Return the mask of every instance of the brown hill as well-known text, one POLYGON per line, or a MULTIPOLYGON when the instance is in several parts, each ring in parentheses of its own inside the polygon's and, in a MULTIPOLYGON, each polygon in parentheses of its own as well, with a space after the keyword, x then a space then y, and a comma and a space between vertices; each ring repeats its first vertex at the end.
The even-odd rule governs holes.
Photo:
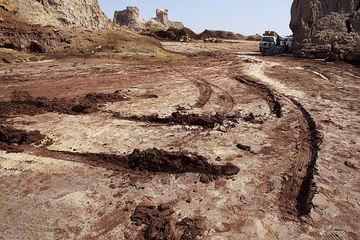
POLYGON ((245 40, 246 38, 244 35, 232 32, 227 31, 215 30, 207 30, 206 28, 206 30, 199 34, 199 37, 203 39, 208 38, 216 38, 223 39, 240 40, 245 40))
POLYGON ((253 41, 260 41, 262 37, 261 35, 257 34, 253 35, 250 35, 246 37, 246 40, 253 41))
POLYGON ((199 36, 194 32, 190 29, 185 27, 181 29, 174 28, 170 28, 167 30, 166 31, 164 30, 149 32, 145 33, 147 35, 156 38, 160 40, 177 41, 186 37, 188 37, 194 39, 199 39, 199 36))

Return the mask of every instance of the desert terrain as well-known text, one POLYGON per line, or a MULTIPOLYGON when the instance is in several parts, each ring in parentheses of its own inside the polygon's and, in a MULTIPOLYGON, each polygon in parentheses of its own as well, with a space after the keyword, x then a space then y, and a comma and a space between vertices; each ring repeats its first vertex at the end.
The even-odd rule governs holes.
POLYGON ((359 65, 308 59, 296 59, 289 55, 266 57, 259 55, 257 42, 241 41, 218 43, 196 42, 162 42, 163 48, 172 54, 161 59, 148 57, 133 60, 73 57, 49 57, 41 61, 0 63, 0 239, 284 239, 360 239, 360 193, 359 161, 360 157, 360 76, 359 65))

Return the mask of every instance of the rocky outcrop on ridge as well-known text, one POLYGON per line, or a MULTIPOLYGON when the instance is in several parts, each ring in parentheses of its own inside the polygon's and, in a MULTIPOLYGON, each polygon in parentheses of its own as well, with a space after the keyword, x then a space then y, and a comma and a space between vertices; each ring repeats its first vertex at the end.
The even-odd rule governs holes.
POLYGON ((111 23, 102 11, 101 11, 97 0, 0 0, 16 7, 17 15, 22 18, 22 20, 30 24, 34 24, 58 26, 71 26, 91 28, 107 28, 111 23))
POLYGON ((114 23, 116 23, 122 26, 128 27, 130 29, 134 31, 140 31, 144 29, 145 29, 145 20, 140 17, 140 10, 136 7, 131 7, 131 6, 126 8, 126 10, 120 11, 115 11, 114 16, 114 23))
POLYGON ((88 29, 98 29, 110 27, 111 23, 102 12, 96 0, 7 0, 0 0, 0 16, 2 20, 0 23, 0 47, 20 51, 35 53, 56 52, 71 48, 72 40, 71 32, 75 34, 76 30, 67 31, 68 27, 80 27, 88 29))
POLYGON ((130 32, 115 26, 101 11, 97 0, 0 0, 0 62, 28 61, 30 58, 35 59, 73 57, 85 57, 114 56, 114 58, 147 57, 162 56, 167 54, 157 40, 130 32), (26 60, 21 57, 26 55, 26 60))
POLYGON ((125 10, 119 11, 115 11, 114 16, 114 23, 127 28, 130 30, 138 32, 149 31, 156 31, 163 30, 165 31, 170 28, 182 29, 185 26, 180 22, 174 22, 169 20, 168 15, 168 9, 156 9, 156 17, 149 20, 145 20, 140 17, 140 11, 138 7, 128 6, 125 10))
POLYGON ((291 10, 291 21, 290 26, 294 34, 294 54, 299 57, 322 58, 333 60, 360 61, 360 0, 294 0, 291 10))

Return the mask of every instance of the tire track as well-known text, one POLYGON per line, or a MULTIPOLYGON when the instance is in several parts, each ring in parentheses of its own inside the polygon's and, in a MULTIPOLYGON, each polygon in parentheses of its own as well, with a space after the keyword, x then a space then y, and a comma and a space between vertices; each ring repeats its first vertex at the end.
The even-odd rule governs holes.
POLYGON ((235 79, 241 83, 251 87, 255 90, 259 92, 264 97, 268 104, 271 112, 278 118, 281 118, 283 113, 282 112, 282 107, 279 98, 275 95, 274 91, 264 84, 258 82, 250 79, 248 77, 242 76, 235 76, 235 79))
POLYGON ((193 80, 193 82, 198 88, 200 92, 200 95, 194 107, 197 108, 202 108, 210 99, 213 91, 212 90, 211 84, 204 80, 193 80))
POLYGON ((192 79, 190 78, 195 78, 195 79, 191 81, 199 88, 200 95, 197 102, 194 106, 194 108, 203 108, 211 99, 214 95, 217 89, 221 94, 218 95, 218 98, 222 100, 223 103, 220 104, 221 107, 225 109, 220 112, 223 114, 229 113, 233 109, 234 105, 234 100, 231 95, 227 91, 220 87, 206 80, 200 75, 196 74, 192 75, 188 74, 185 74, 179 71, 177 71, 178 73, 187 78, 192 79))
MULTIPOLYGON (((310 153, 306 155, 306 159, 300 158, 299 161, 295 162, 296 165, 300 165, 302 168, 301 174, 299 177, 299 172, 293 175, 293 178, 301 178, 302 180, 301 184, 298 191, 296 198, 296 208, 299 216, 303 216, 309 214, 312 207, 312 200, 314 196, 316 188, 315 182, 313 181, 316 170, 316 163, 321 142, 321 138, 315 122, 310 113, 303 107, 301 103, 292 98, 289 98, 292 102, 298 109, 301 113, 307 125, 306 138, 307 136, 307 143, 310 153), (306 160, 305 162, 302 160, 306 160)), ((296 170, 296 168, 293 169, 296 170)))
POLYGON ((300 133, 300 141, 298 146, 297 144, 298 153, 296 158, 293 162, 292 166, 287 173, 284 178, 282 190, 279 198, 280 202, 280 207, 285 214, 298 217, 300 216, 304 216, 310 213, 312 206, 312 200, 314 196, 316 188, 315 182, 313 181, 316 170, 316 162, 318 155, 319 148, 321 140, 316 124, 309 112, 303 107, 301 103, 290 97, 287 97, 297 111, 300 133))
MULTIPOLYGON (((315 122, 311 115, 302 105, 302 104, 291 97, 281 94, 281 98, 290 102, 294 107, 297 112, 298 117, 298 121, 300 125, 300 144, 297 156, 287 174, 284 180, 282 189, 279 197, 280 203, 280 209, 287 215, 299 217, 309 214, 312 207, 312 200, 314 196, 316 188, 315 183, 313 180, 316 172, 316 162, 321 141, 320 135, 315 122)), ((282 107, 278 95, 271 88, 264 84, 243 76, 236 76, 235 79, 242 83, 251 87, 262 94, 269 105, 271 111, 276 117, 281 118, 283 114, 282 107)))

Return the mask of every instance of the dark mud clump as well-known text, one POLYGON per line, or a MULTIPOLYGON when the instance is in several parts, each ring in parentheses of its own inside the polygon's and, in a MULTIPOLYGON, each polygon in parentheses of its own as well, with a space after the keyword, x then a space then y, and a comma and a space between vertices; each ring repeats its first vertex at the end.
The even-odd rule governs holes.
POLYGON ((355 170, 359 169, 355 166, 356 165, 348 161, 346 161, 344 162, 345 166, 346 166, 355 170))
POLYGON ((243 117, 243 120, 246 122, 254 124, 264 124, 264 122, 261 118, 257 117, 255 117, 255 116, 251 111, 250 113, 243 117))
POLYGON ((245 151, 249 151, 247 152, 251 151, 251 147, 246 145, 240 144, 241 143, 237 144, 236 143, 236 147, 241 150, 245 151))
POLYGON ((190 240, 197 239, 198 236, 202 236, 204 231, 205 231, 205 226, 204 219, 200 217, 196 218, 187 218, 189 217, 182 219, 181 221, 177 223, 177 227, 182 233, 181 240, 190 240))
POLYGON ((220 114, 216 114, 212 116, 200 116, 196 114, 183 114, 179 112, 175 112, 173 113, 172 113, 171 117, 174 122, 175 123, 184 125, 188 125, 201 126, 205 128, 209 128, 210 129, 215 127, 215 124, 221 124, 224 120, 224 116, 220 114))
POLYGON ((275 95, 273 91, 267 86, 266 85, 253 80, 247 78, 243 76, 236 76, 235 79, 240 82, 251 87, 260 91, 266 100, 267 101, 272 113, 278 118, 282 118, 282 107, 279 100, 275 95))
POLYGON ((155 94, 147 93, 140 96, 140 97, 144 99, 155 99, 159 98, 159 96, 155 94))
POLYGON ((231 164, 225 165, 214 165, 207 162, 206 158, 198 155, 180 152, 168 152, 158 149, 155 148, 142 151, 135 149, 132 154, 129 155, 128 162, 130 168, 132 169, 145 170, 153 172, 167 172, 177 174, 191 172, 213 175, 218 176, 226 176, 235 175, 239 172, 239 168, 236 166, 231 164))
POLYGON ((151 123, 168 124, 189 125, 196 126, 200 126, 204 128, 210 129, 214 128, 216 124, 222 124, 225 118, 222 114, 217 114, 210 116, 205 115, 201 116, 197 114, 185 114, 178 112, 174 112, 168 117, 160 117, 156 114, 151 115, 147 116, 121 116, 120 114, 116 113, 113 115, 115 118, 128 120, 132 121, 147 122, 151 123))
POLYGON ((0 116, 4 116, 8 117, 14 115, 19 115, 23 114, 28 115, 34 115, 41 114, 47 112, 55 112, 74 115, 79 114, 85 114, 95 112, 99 110, 99 105, 108 102, 113 102, 126 100, 127 98, 125 95, 118 91, 109 94, 107 93, 89 93, 83 97, 69 98, 57 98, 49 99, 45 97, 35 97, 31 96, 28 92, 24 91, 13 91, 10 101, 6 101, 0 102, 0 116))
POLYGON ((39 131, 32 131, 28 132, 23 130, 16 129, 11 127, 7 127, 2 125, 0 127, 0 141, 1 143, 10 144, 30 144, 35 143, 41 141, 44 137, 44 135, 41 135, 39 131))
POLYGON ((89 103, 101 104, 110 102, 114 102, 123 101, 128 99, 129 98, 120 91, 118 90, 112 93, 95 93, 93 92, 86 95, 81 99, 79 100, 81 101, 89 103))
POLYGON ((29 131, 29 132, 1 125, 0 128, 0 149, 8 151, 16 151, 18 145, 26 145, 35 143, 39 143, 40 141, 44 139, 45 136, 39 133, 41 132, 37 131, 29 131))
POLYGON ((174 239, 176 234, 175 229, 176 227, 174 222, 171 218, 171 216, 175 211, 166 204, 162 204, 157 207, 151 206, 137 206, 132 216, 131 215, 131 220, 137 225, 146 225, 143 235, 144 235, 145 239, 174 239))
POLYGON ((163 240, 167 239, 172 240, 194 240, 198 237, 202 236, 205 230, 205 222, 203 218, 185 218, 182 220, 177 222, 173 217, 174 211, 168 204, 162 204, 158 206, 147 206, 141 205, 137 206, 131 218, 134 224, 139 225, 145 225, 142 233, 143 237, 147 240, 163 240))

